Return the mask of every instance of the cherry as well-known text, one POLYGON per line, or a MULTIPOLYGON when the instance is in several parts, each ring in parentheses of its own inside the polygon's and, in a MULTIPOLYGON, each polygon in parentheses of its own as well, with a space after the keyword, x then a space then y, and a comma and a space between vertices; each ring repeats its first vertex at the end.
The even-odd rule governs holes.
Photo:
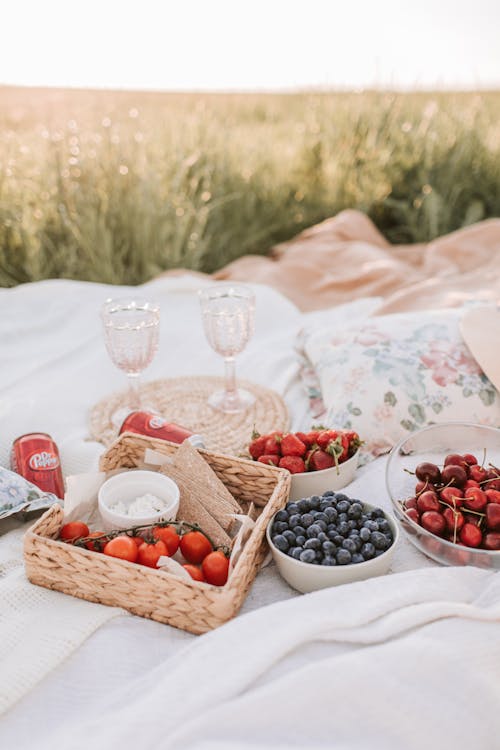
POLYGON ((417 502, 416 498, 412 497, 405 501, 404 506, 405 504, 405 509, 417 509, 417 502))
POLYGON ((446 487, 440 491, 440 498, 454 507, 460 507, 463 503, 463 491, 457 488, 451 487, 446 487))
POLYGON ((483 484, 484 488, 492 489, 498 491, 500 491, 500 479, 496 479, 492 480, 489 480, 483 484))
POLYGON ((428 462, 423 462, 416 467, 415 472, 418 479, 424 482, 429 482, 433 484, 439 483, 441 479, 441 474, 440 470, 438 466, 432 463, 428 462))
POLYGON ((417 523, 419 523, 419 519, 420 517, 418 511, 414 508, 408 508, 406 511, 406 515, 413 521, 417 523))
POLYGON ((486 507, 486 524, 487 528, 491 531, 500 531, 500 505, 495 503, 489 503, 486 507))
POLYGON ((427 511, 422 514, 420 521, 421 525, 428 531, 440 537, 444 532, 446 528, 446 521, 441 513, 434 511, 427 511))
POLYGON ((470 466, 472 465, 476 465, 478 462, 476 457, 472 454, 464 454, 463 457, 464 461, 470 466))
POLYGON ((420 494, 424 491, 435 488, 426 481, 420 481, 416 483, 415 488, 415 493, 416 495, 420 494))
POLYGON ((465 469, 461 466, 453 464, 449 464, 444 467, 441 473, 442 480, 444 484, 451 484, 456 487, 463 487, 468 478, 465 469))
POLYGON ((465 522, 464 517, 460 511, 454 511, 450 508, 446 508, 443 512, 443 516, 446 522, 447 530, 452 534, 461 530, 465 522))
POLYGON ((472 479, 468 479, 465 483, 463 489, 465 490, 470 488, 471 487, 476 487, 480 488, 480 484, 476 481, 472 479))
POLYGON ((431 511, 439 512, 441 508, 437 495, 434 491, 426 491, 419 496, 416 501, 417 507, 420 513, 431 511))
POLYGON ((490 532, 485 535, 483 542, 484 549, 496 551, 500 551, 500 532, 490 532))
POLYGON ((500 491, 498 491, 494 489, 486 489, 485 492, 486 497, 487 495, 488 501, 489 503, 493 503, 500 504, 500 491))
POLYGON ((474 465, 469 468, 469 478, 474 480, 480 483, 486 479, 487 479, 487 471, 483 468, 477 465, 474 465))
POLYGON ((461 467, 467 469, 468 464, 463 455, 457 454, 450 454, 445 457, 444 464, 445 467, 449 465, 456 465, 461 467))
POLYGON ((484 510, 487 504, 488 499, 485 493, 479 488, 472 487, 466 490, 465 493, 464 504, 469 510, 480 511, 484 510))
POLYGON ((460 541, 464 544, 469 547, 477 547, 481 544, 482 538, 482 532, 477 526, 472 523, 465 523, 462 528, 460 532, 460 541))

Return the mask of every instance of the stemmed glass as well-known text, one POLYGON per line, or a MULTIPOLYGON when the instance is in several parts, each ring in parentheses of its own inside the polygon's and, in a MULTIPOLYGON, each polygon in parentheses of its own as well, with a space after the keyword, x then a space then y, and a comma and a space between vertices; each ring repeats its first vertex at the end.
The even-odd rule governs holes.
POLYGON ((140 409, 141 405, 139 390, 139 375, 152 361, 158 349, 160 315, 158 305, 147 300, 136 297, 124 298, 107 300, 101 308, 101 318, 103 323, 106 348, 111 359, 118 368, 126 372, 129 384, 128 401, 128 408, 118 410, 112 417, 112 422, 116 424, 124 419, 129 412, 140 409))
POLYGON ((213 408, 226 413, 239 413, 254 403, 255 397, 250 392, 237 387, 235 372, 235 356, 243 351, 254 331, 255 296, 251 290, 244 286, 227 284, 217 284, 199 292, 205 334, 212 349, 223 356, 225 360, 225 389, 214 392, 207 401, 213 408))

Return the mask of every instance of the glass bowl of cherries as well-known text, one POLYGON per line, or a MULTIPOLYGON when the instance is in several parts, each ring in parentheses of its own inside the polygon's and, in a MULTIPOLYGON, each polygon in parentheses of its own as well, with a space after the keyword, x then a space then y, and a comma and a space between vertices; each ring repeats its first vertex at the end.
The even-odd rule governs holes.
POLYGON ((500 569, 500 430, 492 427, 459 422, 449 422, 424 428, 411 434, 393 448, 386 465, 386 483, 396 516, 409 539, 419 550, 438 562, 449 565, 471 565, 492 569, 500 569))

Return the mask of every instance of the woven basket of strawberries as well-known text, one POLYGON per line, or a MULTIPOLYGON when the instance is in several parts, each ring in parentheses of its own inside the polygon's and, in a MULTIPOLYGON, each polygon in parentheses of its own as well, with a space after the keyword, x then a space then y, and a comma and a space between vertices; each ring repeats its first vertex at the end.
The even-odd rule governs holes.
POLYGON ((345 486, 353 479, 358 463, 359 450, 362 443, 357 432, 351 430, 335 429, 318 426, 307 432, 285 433, 281 431, 274 431, 264 435, 254 432, 247 450, 254 461, 287 469, 292 476, 290 498, 293 500, 330 490, 337 490, 345 486))

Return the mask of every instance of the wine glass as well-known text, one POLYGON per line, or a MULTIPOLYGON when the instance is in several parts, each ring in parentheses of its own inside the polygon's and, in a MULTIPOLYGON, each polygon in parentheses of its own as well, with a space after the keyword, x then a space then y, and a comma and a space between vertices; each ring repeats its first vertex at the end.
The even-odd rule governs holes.
POLYGON ((239 413, 254 403, 255 399, 253 394, 241 388, 237 388, 235 372, 235 356, 243 351, 254 331, 255 296, 250 289, 241 285, 217 284, 199 292, 205 334, 212 349, 223 356, 225 360, 225 388, 212 393, 207 401, 212 407, 225 413, 239 413))
POLYGON ((141 404, 139 389, 139 375, 152 361, 158 349, 159 329, 159 305, 137 297, 123 298, 106 300, 101 309, 101 318, 103 323, 106 348, 111 359, 118 368, 126 372, 129 384, 128 401, 127 408, 118 410, 111 418, 113 423, 117 425, 132 411, 140 410, 141 404))

